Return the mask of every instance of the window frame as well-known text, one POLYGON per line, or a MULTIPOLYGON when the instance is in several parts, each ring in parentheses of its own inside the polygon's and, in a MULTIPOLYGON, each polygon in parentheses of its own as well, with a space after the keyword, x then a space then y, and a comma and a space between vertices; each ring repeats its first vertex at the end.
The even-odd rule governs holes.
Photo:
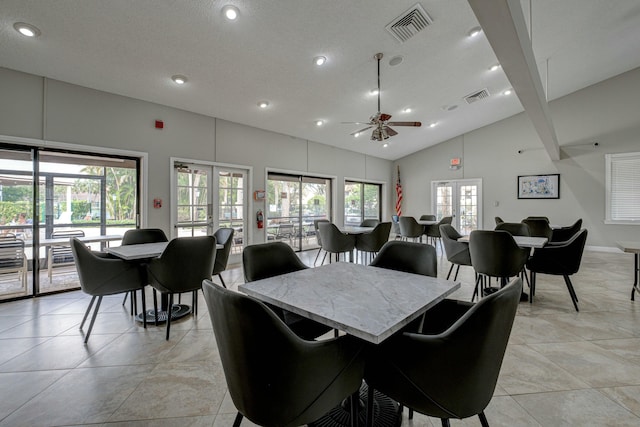
MULTIPOLYGON (((640 225, 640 209, 638 209, 637 217, 629 219, 629 218, 622 219, 618 218, 614 218, 612 213, 614 210, 612 204, 616 189, 614 189, 614 174, 617 162, 628 160, 634 161, 632 168, 636 175, 636 182, 640 182, 640 152, 629 152, 625 153, 605 154, 605 217, 604 224, 634 225, 640 225)), ((636 199, 635 205, 640 206, 640 193, 636 199)))

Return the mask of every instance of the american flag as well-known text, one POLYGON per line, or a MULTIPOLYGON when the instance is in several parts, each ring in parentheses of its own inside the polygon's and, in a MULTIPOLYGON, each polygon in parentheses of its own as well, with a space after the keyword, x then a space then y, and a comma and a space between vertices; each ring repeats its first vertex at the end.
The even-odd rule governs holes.
POLYGON ((402 202, 403 196, 402 189, 399 166, 398 165, 397 174, 396 191, 397 199, 395 207, 396 213, 399 216, 403 215, 402 214, 402 202))

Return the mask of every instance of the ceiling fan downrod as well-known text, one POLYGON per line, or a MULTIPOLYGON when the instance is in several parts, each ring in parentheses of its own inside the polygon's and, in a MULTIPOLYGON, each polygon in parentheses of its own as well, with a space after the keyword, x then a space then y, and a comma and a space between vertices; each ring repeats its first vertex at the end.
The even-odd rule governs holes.
POLYGON ((377 75, 378 99, 377 110, 379 115, 381 112, 381 96, 380 91, 381 93, 380 86, 380 61, 383 57, 383 53, 378 53, 373 57, 378 60, 377 61, 377 75))

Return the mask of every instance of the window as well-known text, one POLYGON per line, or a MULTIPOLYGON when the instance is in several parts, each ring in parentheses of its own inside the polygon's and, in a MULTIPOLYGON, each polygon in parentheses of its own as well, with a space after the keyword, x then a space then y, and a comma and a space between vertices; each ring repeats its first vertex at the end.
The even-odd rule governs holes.
POLYGON ((345 225, 359 225, 365 219, 373 219, 380 220, 381 216, 381 208, 380 204, 382 188, 381 184, 375 184, 351 181, 345 181, 345 204, 344 219, 345 225))
POLYGON ((606 223, 631 224, 640 224, 640 152, 631 153, 611 154, 605 155, 606 167, 606 223))

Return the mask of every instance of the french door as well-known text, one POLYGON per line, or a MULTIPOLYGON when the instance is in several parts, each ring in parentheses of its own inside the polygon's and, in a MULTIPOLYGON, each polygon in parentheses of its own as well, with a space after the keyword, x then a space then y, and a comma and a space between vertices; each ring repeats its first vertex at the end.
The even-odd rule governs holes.
POLYGON ((439 220, 447 216, 453 216, 452 224, 460 234, 468 234, 473 230, 478 229, 479 224, 482 224, 481 210, 482 202, 482 181, 479 179, 470 179, 466 180, 438 181, 432 181, 432 208, 439 220))

